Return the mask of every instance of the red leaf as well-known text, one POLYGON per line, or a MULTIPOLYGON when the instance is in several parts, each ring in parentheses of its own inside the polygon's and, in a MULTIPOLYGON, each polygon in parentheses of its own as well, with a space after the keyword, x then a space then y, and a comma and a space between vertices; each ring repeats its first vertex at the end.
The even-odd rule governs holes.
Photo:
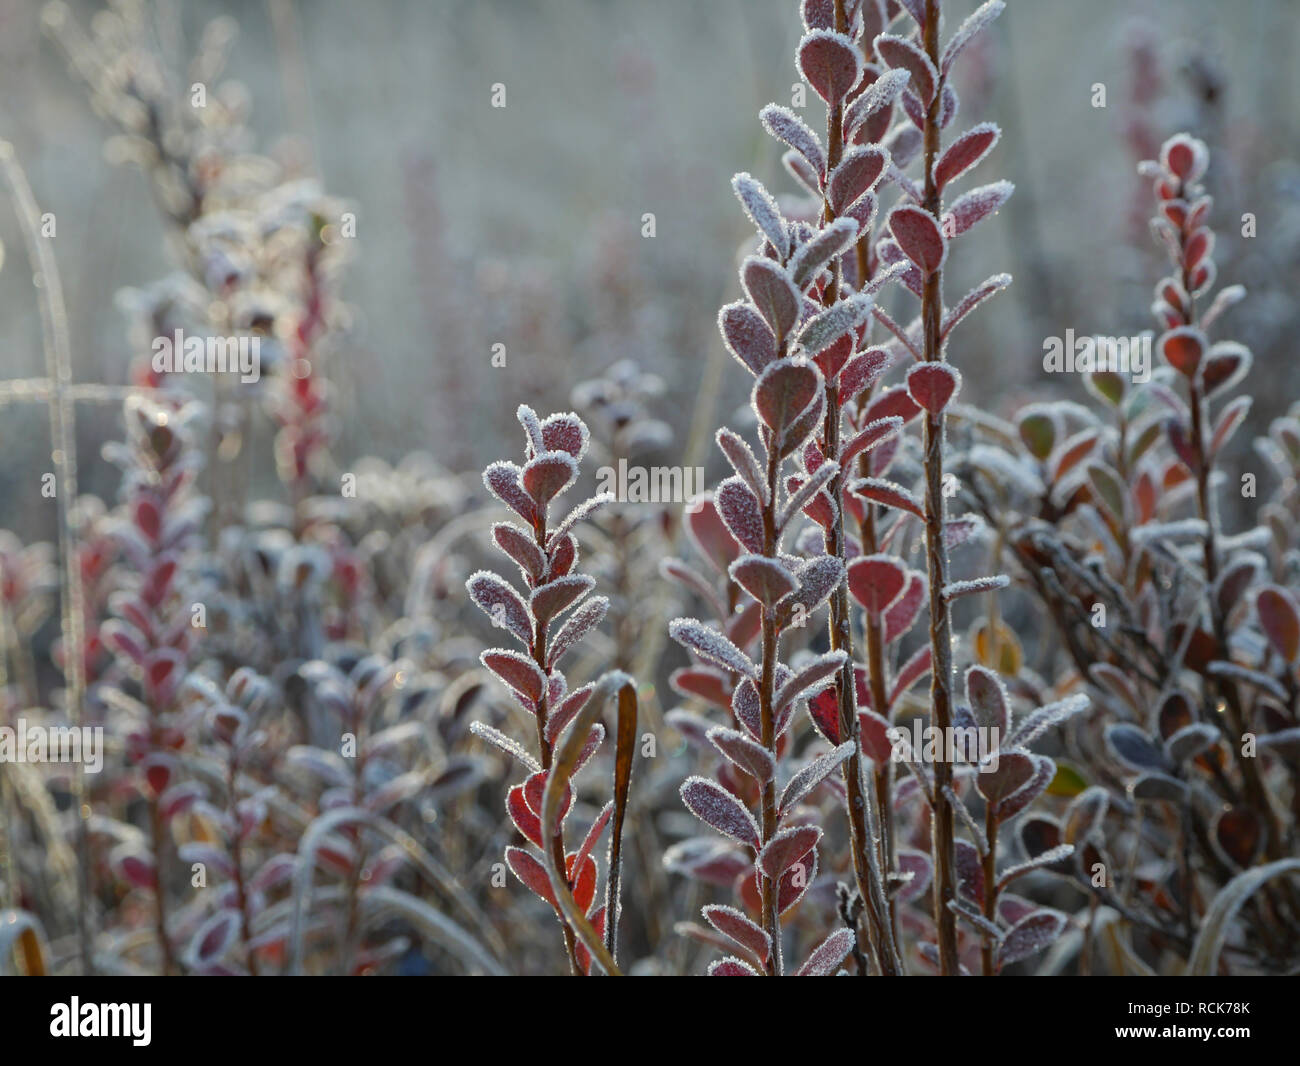
POLYGON ((889 160, 888 153, 876 144, 851 147, 844 155, 840 163, 831 174, 828 188, 831 205, 837 213, 841 213, 866 193, 874 188, 883 173, 889 160))
POLYGON ((935 184, 941 190, 950 182, 975 166, 991 151, 1000 136, 1000 130, 993 123, 981 123, 967 131, 951 143, 943 153, 935 167, 935 184))
POLYGON ((818 826, 807 825, 792 827, 778 831, 759 852, 757 865, 768 878, 778 879, 795 863, 802 859, 814 848, 821 838, 823 832, 818 826))
POLYGON ((838 704, 838 695, 836 686, 832 685, 808 700, 808 710, 818 732, 833 745, 837 745, 841 742, 838 704))
POLYGON ((524 786, 517 785, 509 790, 507 798, 507 810, 516 827, 524 837, 539 847, 545 846, 539 817, 529 806, 526 800, 524 786))
POLYGON ((908 371, 906 380, 909 393, 916 403, 933 415, 942 412, 960 388, 961 380, 960 373, 950 364, 939 362, 928 362, 915 365, 908 371))
POLYGON ((907 582, 907 574, 904 568, 890 556, 879 554, 852 560, 848 568, 848 582, 850 594, 867 612, 870 617, 878 619, 901 594, 907 582))
POLYGON ((1300 614, 1290 593, 1276 585, 1270 585, 1260 590, 1255 601, 1261 627, 1274 648, 1287 663, 1294 663, 1300 653, 1300 614))
POLYGON ((731 562, 741 555, 744 550, 729 531, 719 512, 712 495, 708 494, 695 499, 686 511, 686 528, 688 534, 701 554, 720 572, 725 573, 731 562))
POLYGON ((925 518, 920 502, 903 488, 895 483, 874 478, 857 481, 852 487, 852 491, 860 497, 882 505, 902 510, 914 515, 919 518, 925 518))
POLYGON ((533 661, 517 653, 501 649, 491 649, 481 654, 480 658, 484 665, 509 686, 529 699, 535 702, 541 698, 545 690, 546 681, 545 676, 533 661))
POLYGON ((911 77, 912 85, 923 104, 928 107, 934 96, 937 74, 934 65, 924 51, 910 40, 893 35, 884 34, 876 38, 874 46, 882 60, 891 67, 907 70, 911 77))
POLYGON ((1167 362, 1176 370, 1190 378, 1195 375, 1205 350, 1205 337, 1196 327, 1184 326, 1166 332, 1159 340, 1160 350, 1167 362))
MULTIPOLYGON (((758 500, 740 477, 733 477, 725 480, 718 487, 715 498, 718 511, 732 536, 750 553, 762 553, 764 546, 764 526, 761 506, 758 500)), ((735 561, 728 568, 729 574, 735 561)))
POLYGON ((828 976, 833 974, 838 968, 855 944, 855 934, 853 930, 842 928, 837 930, 825 939, 811 954, 795 975, 800 976, 828 976))
POLYGON ((534 502, 539 512, 544 510, 551 500, 570 486, 576 479, 578 470, 576 461, 566 452, 555 451, 542 454, 526 463, 520 479, 522 486, 534 502))
POLYGON ((754 386, 752 399, 755 409, 763 421, 779 438, 816 399, 820 390, 820 376, 811 366, 782 360, 767 367, 754 386))
POLYGON ((707 972, 709 976, 761 976, 756 969, 739 959, 730 957, 710 963, 707 972))
POLYGON ((719 327, 728 351, 752 373, 757 375, 777 357, 776 341, 768 324, 752 305, 744 302, 736 302, 723 307, 719 314, 719 327))
POLYGON ((721 833, 740 843, 757 848, 760 844, 759 829, 751 814, 736 797, 716 783, 702 777, 695 776, 687 779, 681 787, 680 792, 684 803, 697 817, 721 833))
POLYGON ((546 869, 532 854, 523 849, 511 846, 506 848, 505 853, 506 863, 518 879, 533 892, 558 910, 546 869))
POLYGON ((946 256, 947 244, 939 225, 932 215, 918 206, 903 204, 892 211, 889 216, 889 228, 899 247, 914 264, 926 275, 932 274, 942 266, 946 256))
POLYGON ((907 583, 903 592, 886 611, 884 637, 886 644, 892 644, 908 631, 914 623, 926 598, 928 587, 926 578, 919 573, 909 572, 907 583))
POLYGON ((771 946, 771 939, 767 932, 737 909, 727 906, 714 904, 703 907, 702 912, 706 920, 719 932, 744 948, 761 963, 765 963, 770 954, 771 946))
POLYGON ((862 77, 863 65, 861 54, 848 37, 828 30, 813 30, 804 37, 799 45, 796 58, 799 71, 824 101, 831 105, 839 105, 862 77))

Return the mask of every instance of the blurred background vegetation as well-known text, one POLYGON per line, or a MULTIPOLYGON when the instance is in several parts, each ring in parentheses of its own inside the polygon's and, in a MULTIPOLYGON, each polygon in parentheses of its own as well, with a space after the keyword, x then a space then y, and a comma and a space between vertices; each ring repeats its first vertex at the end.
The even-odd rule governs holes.
MULTIPOLYGON (((546 0, 174 2, 160 5, 182 59, 212 17, 231 16, 240 28, 226 73, 249 96, 250 151, 296 134, 327 189, 357 213, 357 237, 341 292, 353 315, 352 331, 326 371, 337 386, 338 460, 427 449, 455 471, 472 471, 501 453, 499 430, 515 442, 514 407, 525 400, 541 411, 568 408, 572 384, 628 357, 666 381, 659 415, 678 429, 675 463, 706 461, 686 454, 700 397, 726 415, 745 399, 746 375, 733 372, 716 333, 715 310, 738 289, 733 264, 750 231, 728 185, 734 170, 749 169, 775 191, 794 191, 756 114, 769 99, 790 104, 798 6, 786 0, 546 0), (491 108, 493 83, 506 85, 506 108, 491 108), (493 344, 506 345, 507 367, 492 367, 493 344), (655 215, 655 238, 642 237, 643 214, 655 215)), ((963 338, 968 397, 1002 413, 1029 397, 1081 395, 1077 379, 1053 379, 1041 370, 1043 337, 1074 330, 1127 336, 1145 328, 1159 261, 1144 225, 1150 199, 1134 163, 1184 127, 1210 143, 1221 283, 1243 282, 1252 293, 1225 328, 1255 351, 1256 429, 1281 412, 1295 391, 1290 342, 1300 321, 1294 296, 1300 277, 1300 68, 1300 7, 1292 0, 1094 0, 1086 4, 1013 0, 978 57, 967 63, 957 128, 993 118, 1005 133, 987 173, 1014 181, 1018 191, 998 222, 979 229, 952 265, 952 293, 1002 269, 1016 277, 1010 292, 978 313, 963 338), (1238 219, 1254 213, 1259 235, 1243 241, 1238 219), (1105 86, 1106 107, 1092 106, 1097 84, 1105 86)), ((39 0, 0 0, 0 136, 14 142, 43 209, 57 214, 56 252, 70 311, 76 381, 122 383, 134 358, 117 293, 168 274, 163 223, 140 173, 106 159, 105 126, 42 28, 39 0)), ((53 508, 40 507, 40 472, 49 464, 44 407, 31 404, 0 407, 0 522, 26 539, 51 536, 53 508)), ((38 314, 12 208, 0 206, 0 377, 31 377, 42 373, 38 314)), ((98 457, 100 443, 120 435, 116 404, 84 409, 79 420, 83 489, 112 497, 117 474, 98 457)), ((79 0, 67 6, 84 27, 99 5, 79 0)), ((809 100, 810 122, 821 125, 820 102, 809 100)), ((953 26, 975 4, 951 11, 953 26)))

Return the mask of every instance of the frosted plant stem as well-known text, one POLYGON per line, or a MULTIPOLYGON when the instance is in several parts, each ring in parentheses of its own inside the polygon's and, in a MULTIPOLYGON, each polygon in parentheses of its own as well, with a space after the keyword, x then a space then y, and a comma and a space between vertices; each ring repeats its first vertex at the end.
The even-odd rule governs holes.
MULTIPOLYGON (((546 738, 546 724, 548 713, 549 691, 549 672, 546 667, 547 647, 547 625, 539 619, 535 624, 534 643, 534 661, 548 682, 543 687, 543 691, 536 715, 540 759, 543 770, 550 771, 553 755, 552 746, 546 738)), ((575 934, 569 924, 560 916, 567 959, 571 976, 578 976, 582 973, 577 959, 575 934)), ((552 837, 552 855, 558 872, 564 873, 567 868, 562 827, 552 837)), ((535 542, 545 555, 547 534, 546 519, 544 515, 534 523, 535 542)))
MULTIPOLYGON (((986 806, 985 817, 985 832, 987 844, 987 850, 983 857, 984 900, 983 907, 984 917, 996 925, 998 891, 996 867, 998 823, 994 806, 990 803, 986 806)), ((982 941, 981 952, 982 972, 983 976, 992 976, 996 975, 995 962, 995 952, 996 946, 989 938, 982 941)))
MULTIPOLYGON (((871 793, 864 789, 860 727, 856 706, 855 661, 847 584, 845 580, 833 591, 830 601, 829 632, 831 649, 845 652, 846 659, 836 681, 840 740, 852 741, 853 751, 842 767, 850 832, 850 847, 857 889, 864 902, 870 943, 877 967, 883 976, 898 976, 902 969, 891 927, 876 843, 878 832, 871 808, 871 793)), ((831 480, 826 490, 835 505, 833 522, 827 534, 826 553, 848 563, 843 517, 843 472, 839 470, 831 480)), ((826 412, 823 433, 824 455, 837 462, 840 448, 840 423, 842 415, 837 385, 828 382, 826 389, 826 412)), ((828 108, 828 174, 840 163, 843 145, 843 108, 838 102, 828 108)), ((835 31, 844 35, 848 29, 844 0, 834 0, 835 31)), ((839 268, 837 260, 833 280, 827 289, 824 302, 829 307, 839 295, 839 268)), ((824 221, 829 221, 833 214, 829 201, 824 204, 824 221)))
MULTIPOLYGON (((777 649, 776 619, 774 609, 765 607, 762 616, 762 657, 759 689, 761 744, 776 758, 775 720, 773 706, 777 649)), ((767 962, 767 973, 771 976, 782 976, 783 967, 779 904, 779 881, 760 872, 763 925, 772 940, 772 949, 767 962)), ((769 443, 767 474, 768 501, 763 508, 764 556, 777 558, 776 511, 780 464, 777 440, 769 443)), ((776 780, 770 779, 763 785, 761 807, 761 833, 760 850, 777 832, 776 780)))
MULTIPOLYGON (((830 643, 833 650, 843 650, 847 656, 836 682, 841 740, 852 741, 853 751, 842 767, 847 794, 846 802, 850 828, 850 845, 856 881, 864 903, 873 955, 882 976, 899 976, 903 970, 894 940, 884 889, 870 804, 870 794, 863 787, 860 724, 856 709, 855 665, 847 584, 843 581, 832 594, 830 604, 830 643)), ((838 455, 840 407, 836 388, 828 385, 825 433, 826 453, 832 460, 838 455)), ((827 553, 848 562, 841 505, 835 509, 835 516, 827 539, 827 553)), ((842 501, 842 474, 836 474, 827 488, 832 500, 842 501)))
MULTIPOLYGON (((61 634, 63 639, 67 689, 65 698, 70 727, 80 730, 84 715, 85 673, 85 605, 77 539, 70 513, 78 495, 74 406, 68 393, 71 385, 70 349, 67 318, 58 270, 48 242, 40 233, 40 212, 25 175, 10 143, 0 141, 0 163, 10 186, 28 255, 40 276, 38 288, 46 371, 51 387, 47 399, 56 482, 59 554, 63 571, 64 594, 61 600, 61 634)), ((94 973, 89 922, 89 808, 87 803, 84 764, 79 763, 72 777, 73 802, 76 813, 78 865, 77 894, 78 937, 83 974, 94 973)))
MULTIPOLYGON (((932 724, 945 737, 952 724, 952 693, 951 623, 943 589, 947 582, 947 562, 943 534, 944 516, 943 473, 944 413, 926 413, 924 426, 925 506, 925 532, 929 593, 932 670, 931 690, 932 724)), ((955 851, 954 814, 947 797, 952 781, 952 764, 943 758, 934 761, 932 848, 934 869, 934 917, 937 931, 940 968, 945 977, 959 973, 955 915, 948 905, 955 897, 955 851)), ((925 176, 923 208, 937 219, 941 214, 940 194, 934 179, 934 167, 939 152, 942 85, 936 88, 925 119, 923 163, 925 176)), ((941 362, 942 268, 927 276, 922 301, 923 353, 926 362, 941 362)), ((937 0, 925 0, 924 50, 938 70, 939 62, 937 0)))

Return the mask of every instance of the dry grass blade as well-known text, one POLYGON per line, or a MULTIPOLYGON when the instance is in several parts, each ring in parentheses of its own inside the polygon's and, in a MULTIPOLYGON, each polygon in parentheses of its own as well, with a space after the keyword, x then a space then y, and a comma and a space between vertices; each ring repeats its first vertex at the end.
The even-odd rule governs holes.
POLYGON ((621 880, 622 837, 628 804, 633 763, 637 740, 638 699, 632 678, 625 678, 619 686, 617 696, 616 750, 614 782, 614 800, 615 806, 607 866, 606 919, 605 942, 612 959, 617 960, 617 930, 621 907, 620 891, 621 880))
POLYGON ((621 718, 623 691, 633 686, 629 675, 615 671, 603 676, 592 697, 569 726, 550 768, 540 814, 546 845, 544 849, 547 870, 554 895, 566 921, 607 975, 622 976, 609 948, 577 904, 563 871, 557 865, 552 844, 555 837, 562 801, 570 779, 575 771, 591 730, 606 703, 615 693, 619 693, 621 718))

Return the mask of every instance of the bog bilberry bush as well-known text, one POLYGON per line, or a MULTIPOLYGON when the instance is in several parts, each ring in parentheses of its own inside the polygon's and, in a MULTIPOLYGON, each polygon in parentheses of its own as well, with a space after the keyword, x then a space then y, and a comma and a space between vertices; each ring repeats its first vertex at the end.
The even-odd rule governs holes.
MULTIPOLYGON (((459 461, 478 441, 392 459, 351 454, 349 312, 342 289, 354 214, 312 178, 301 151, 254 152, 246 93, 221 83, 235 28, 222 18, 205 29, 183 94, 148 5, 112 4, 83 30, 60 3, 43 18, 113 135, 111 157, 138 165, 159 207, 175 269, 161 281, 126 293, 129 384, 74 386, 53 246, 12 149, 0 149, 39 284, 48 377, 0 386, 0 403, 45 399, 51 415, 58 543, 31 543, 0 530, 0 970, 181 975, 500 973, 781 975, 1294 973, 1300 953, 1300 716, 1300 405, 1243 392, 1257 361, 1294 314, 1262 311, 1250 256, 1281 272, 1294 258, 1281 224, 1262 253, 1217 242, 1210 221, 1245 209, 1222 168, 1249 168, 1186 133, 1159 143, 1156 81, 1135 87, 1128 128, 1157 250, 1168 263, 1154 289, 1151 374, 1108 365, 1003 397, 987 412, 968 403, 982 361, 966 316, 1011 282, 964 238, 1010 200, 1010 181, 973 178, 1001 135, 971 111, 985 107, 1001 0, 945 27, 941 0, 800 0, 794 98, 757 115, 783 151, 786 189, 739 172, 731 186, 754 231, 740 257, 738 294, 717 315, 724 350, 746 369, 749 406, 713 433, 718 361, 706 373, 680 459, 666 408, 700 379, 665 371, 675 337, 643 259, 617 218, 594 228, 574 316, 550 265, 452 253, 425 191, 410 189, 433 326, 468 350, 490 326, 494 396, 512 396, 484 425, 487 438, 515 411, 523 452, 474 476, 459 461), (118 471, 116 503, 77 493, 77 407, 107 399, 125 416, 124 438, 97 449, 118 471), (153 341, 176 333, 257 342, 257 380, 151 360, 153 341), (9 757, 21 728, 103 730, 102 769, 9 757), (588 491, 618 470, 725 469, 689 502, 588 491), (574 365, 609 365, 601 377, 564 380, 540 354, 550 348, 574 365), (580 412, 539 417, 531 405, 549 388, 580 412), (989 277, 950 305, 951 271, 989 277), (1272 422, 1245 447, 1262 406, 1272 422)), ((439 347, 433 372, 448 426, 463 412, 465 367, 447 367, 439 347)), ((1142 38, 1138 74, 1160 49, 1142 38)))
POLYGON ((616 671, 570 692, 559 663, 604 619, 610 601, 604 596, 590 596, 595 580, 577 571, 579 548, 574 527, 611 499, 609 494, 594 496, 575 506, 557 525, 550 524, 551 503, 575 483, 589 443, 589 428, 574 414, 556 414, 540 421, 532 409, 522 404, 517 414, 527 436, 523 467, 502 460, 484 470, 484 484, 526 524, 498 523, 491 530, 497 548, 517 565, 529 591, 527 602, 503 576, 479 570, 466 582, 472 601, 523 648, 523 653, 497 647, 483 652, 482 663, 504 683, 536 723, 536 756, 486 723, 474 722, 472 732, 517 759, 530 775, 509 790, 506 808, 519 833, 539 851, 513 846, 506 848, 505 860, 518 880, 554 908, 560 920, 571 973, 588 973, 594 963, 607 974, 617 973, 614 950, 619 905, 619 857, 632 754, 629 748, 635 726, 635 696, 628 675, 616 671), (619 703, 615 796, 592 822, 576 851, 566 851, 563 827, 574 800, 572 779, 604 743, 606 727, 593 719, 607 697, 617 694, 619 703), (613 818, 604 903, 597 907, 599 868, 592 851, 613 818))

